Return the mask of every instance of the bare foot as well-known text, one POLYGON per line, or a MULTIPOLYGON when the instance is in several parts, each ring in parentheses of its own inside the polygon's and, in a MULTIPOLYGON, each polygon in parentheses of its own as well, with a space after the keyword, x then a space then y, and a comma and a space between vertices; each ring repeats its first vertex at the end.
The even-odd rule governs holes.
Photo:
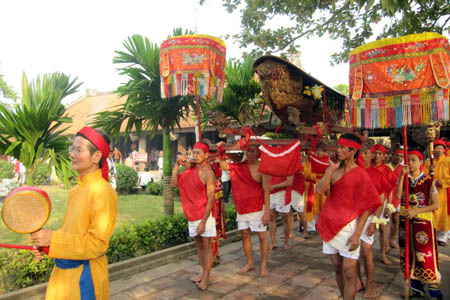
POLYGON ((270 250, 273 250, 278 248, 278 246, 276 245, 271 245, 270 250))
POLYGON ((356 285, 356 292, 359 292, 365 289, 363 284, 361 280, 359 279, 358 278, 356 285))
POLYGON ((191 281, 197 283, 201 282, 202 278, 202 274, 198 274, 200 275, 196 275, 192 277, 191 276, 191 281))
POLYGON ((399 247, 398 243, 394 242, 396 241, 391 240, 389 244, 391 248, 398 249, 399 249, 399 247))
POLYGON ((247 265, 245 266, 238 271, 238 274, 242 274, 252 270, 254 270, 254 265, 247 265))
MULTIPOLYGON (((420 296, 422 296, 422 294, 411 289, 409 289, 409 296, 410 298, 420 296)), ((403 289, 400 294, 400 297, 403 298, 405 297, 405 292, 403 289)))
POLYGON ((269 275, 269 273, 267 269, 267 267, 262 267, 261 270, 261 277, 265 277, 269 275))
POLYGON ((363 295, 363 298, 372 299, 374 299, 378 297, 379 296, 374 287, 368 287, 366 291, 363 295))
POLYGON ((304 231, 303 238, 305 239, 309 239, 310 237, 310 236, 307 231, 304 231))
POLYGON ((382 256, 381 260, 384 264, 388 265, 392 265, 392 263, 386 256, 382 256))
POLYGON ((201 282, 197 282, 196 284, 198 288, 202 291, 205 291, 207 289, 208 285, 208 281, 206 280, 202 280, 201 282))
POLYGON ((292 248, 294 247, 288 244, 284 244, 284 249, 287 250, 292 248))

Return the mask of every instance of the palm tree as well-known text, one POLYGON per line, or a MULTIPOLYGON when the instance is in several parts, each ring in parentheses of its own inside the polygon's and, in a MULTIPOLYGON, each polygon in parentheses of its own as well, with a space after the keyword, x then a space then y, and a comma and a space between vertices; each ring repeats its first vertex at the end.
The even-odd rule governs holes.
POLYGON ((124 134, 126 138, 134 128, 139 136, 143 130, 151 130, 152 137, 161 127, 163 132, 163 151, 164 155, 163 176, 164 187, 163 192, 165 214, 170 215, 174 214, 173 191, 170 184, 172 168, 171 164, 170 133, 176 126, 180 127, 179 121, 188 117, 189 109, 193 107, 193 97, 176 97, 168 99, 161 98, 161 86, 159 65, 160 57, 159 46, 140 35, 132 35, 123 44, 127 51, 116 51, 116 55, 112 62, 125 66, 118 68, 120 74, 128 76, 128 81, 117 89, 118 95, 127 97, 126 102, 113 111, 100 112, 95 117, 93 126, 102 128, 117 140, 119 136, 122 123, 127 122, 124 134))
POLYGON ((35 83, 28 83, 25 73, 23 74, 22 87, 22 101, 9 110, 5 105, 0 104, 0 153, 12 156, 22 162, 27 171, 27 184, 32 185, 34 180, 34 174, 38 166, 43 162, 49 159, 56 169, 62 173, 64 181, 68 186, 68 177, 71 173, 68 151, 70 144, 69 138, 62 133, 66 130, 60 126, 73 121, 65 115, 65 107, 61 102, 64 97, 76 92, 81 83, 76 84, 76 78, 72 80, 62 73, 45 74, 42 79, 38 76, 35 83))
POLYGON ((246 125, 250 122, 256 125, 264 102, 260 95, 261 91, 260 85, 255 79, 253 69, 254 57, 246 56, 242 61, 228 60, 225 68, 226 78, 223 99, 221 103, 215 100, 208 102, 202 102, 202 122, 205 123, 216 118, 224 120, 222 116, 226 117, 230 121, 237 121, 241 126, 246 125))

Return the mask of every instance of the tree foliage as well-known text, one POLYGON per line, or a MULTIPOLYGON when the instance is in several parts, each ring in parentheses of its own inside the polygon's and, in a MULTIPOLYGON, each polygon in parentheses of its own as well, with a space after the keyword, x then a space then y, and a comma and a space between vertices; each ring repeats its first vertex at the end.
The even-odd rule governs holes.
POLYGON ((205 113, 208 111, 217 111, 222 113, 226 116, 242 125, 246 125, 248 121, 256 125, 262 106, 263 101, 260 96, 261 90, 260 84, 255 79, 253 69, 254 58, 249 56, 245 56, 242 61, 228 60, 225 67, 226 81, 222 102, 212 101, 208 103, 204 102, 202 105, 202 113, 204 113, 203 119, 207 122, 207 117, 205 113))
POLYGON ((122 123, 127 123, 124 134, 127 138, 132 131, 136 130, 137 134, 141 135, 143 130, 148 130, 155 134, 159 128, 163 128, 167 127, 171 130, 180 125, 179 120, 187 118, 192 99, 188 97, 176 97, 168 99, 161 98, 161 86, 159 66, 159 46, 155 43, 150 42, 148 38, 137 35, 133 35, 124 42, 125 51, 117 51, 112 63, 124 65, 118 68, 119 74, 127 76, 128 81, 120 86, 117 91, 120 96, 127 96, 126 102, 113 111, 106 111, 98 113, 94 119, 93 126, 102 128, 107 132, 116 140, 119 136, 122 123))
POLYGON ((4 77, 1 73, 0 76, 0 95, 3 95, 3 97, 10 99, 16 100, 17 99, 17 95, 12 88, 8 85, 4 79, 4 77))
POLYGON ((65 113, 66 109, 61 102, 63 98, 76 92, 81 83, 77 85, 76 78, 72 80, 67 76, 61 73, 45 74, 41 79, 39 75, 35 82, 29 83, 24 73, 22 83, 22 100, 11 109, 9 109, 0 103, 0 154, 10 155, 22 162, 27 171, 27 184, 33 184, 34 174, 39 165, 49 159, 61 173, 66 184, 68 185, 68 177, 71 172, 69 153, 70 142, 67 136, 63 134, 66 129, 61 129, 61 125, 73 122, 65 113))
POLYGON ((333 87, 336 90, 347 96, 349 95, 349 85, 344 83, 337 85, 333 87))
MULTIPOLYGON (((154 135, 159 129, 163 129, 163 144, 164 204, 165 214, 173 214, 174 209, 172 188, 170 182, 172 168, 171 163, 170 133, 176 126, 180 127, 180 120, 189 118, 189 110, 193 108, 193 97, 174 97, 167 99, 161 98, 161 85, 159 65, 160 59, 160 49, 158 45, 152 42, 146 37, 139 35, 133 35, 124 42, 125 51, 117 51, 112 63, 122 65, 118 69, 119 73, 126 76, 129 80, 116 89, 120 96, 127 96, 126 102, 118 106, 116 110, 100 112, 96 115, 93 123, 94 127, 102 128, 117 140, 120 134, 122 123, 126 124, 124 135, 126 139, 134 129, 140 137, 143 130, 148 130, 154 135)), ((174 34, 183 32, 180 28, 173 30, 174 34)))
POLYGON ((349 52, 353 49, 371 40, 388 37, 394 37, 409 34, 426 32, 449 33, 450 9, 450 4, 448 0, 301 0, 245 0, 223 0, 223 5, 230 13, 236 10, 240 10, 242 31, 232 37, 238 40, 242 48, 257 47, 252 51, 252 55, 259 55, 263 53, 278 53, 284 56, 295 51, 295 41, 301 38, 309 38, 328 34, 331 39, 342 39, 342 48, 332 56, 332 63, 348 62, 349 52), (382 33, 378 34, 376 30, 380 28, 382 33))

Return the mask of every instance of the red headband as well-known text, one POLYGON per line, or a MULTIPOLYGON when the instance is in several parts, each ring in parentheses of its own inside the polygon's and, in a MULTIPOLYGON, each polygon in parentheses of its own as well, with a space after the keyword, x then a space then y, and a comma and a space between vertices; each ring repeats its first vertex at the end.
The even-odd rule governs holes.
POLYGON ((412 151, 408 151, 408 155, 415 155, 421 160, 425 159, 424 158, 423 155, 420 151, 414 150, 410 150, 412 151))
POLYGON ((433 142, 433 146, 436 146, 441 145, 445 148, 447 147, 447 143, 443 140, 436 140, 433 142))
POLYGON ((398 149, 396 150, 395 150, 394 154, 399 154, 404 155, 404 150, 402 149, 398 149))
POLYGON ((353 148, 359 150, 361 149, 361 144, 357 143, 359 142, 352 141, 352 140, 340 137, 338 140, 338 145, 345 146, 351 148, 353 148))
POLYGON ((103 159, 102 171, 102 175, 105 180, 108 181, 108 170, 109 172, 107 159, 108 157, 110 152, 110 148, 108 144, 98 132, 94 129, 90 127, 85 126, 77 133, 82 135, 87 139, 100 151, 101 151, 103 159))
POLYGON ((386 148, 381 144, 377 144, 372 147, 373 149, 373 151, 378 151, 384 153, 382 154, 386 154, 386 148))
POLYGON ((206 153, 209 153, 209 149, 208 145, 204 144, 206 143, 201 142, 197 142, 196 145, 195 143, 193 149, 199 149, 206 153))

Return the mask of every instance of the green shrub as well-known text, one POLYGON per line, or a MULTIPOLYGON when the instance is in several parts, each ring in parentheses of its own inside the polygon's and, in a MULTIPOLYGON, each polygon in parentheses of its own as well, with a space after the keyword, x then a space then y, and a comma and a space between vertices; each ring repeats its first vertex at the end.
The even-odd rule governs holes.
POLYGON ((0 160, 0 179, 10 179, 14 177, 14 166, 10 162, 2 160, 0 160))
POLYGON ((132 168, 121 164, 117 164, 116 166, 118 179, 117 182, 117 186, 116 191, 120 194, 130 194, 136 186, 138 181, 138 175, 136 171, 132 168))
MULTIPOLYGON (((78 172, 77 172, 72 169, 70 169, 66 171, 68 171, 68 175, 69 185, 71 187, 77 184, 78 182, 78 172)), ((64 184, 64 180, 63 178, 62 171, 58 169, 56 169, 56 173, 57 179, 50 183, 53 185, 57 185, 64 184)))
POLYGON ((107 252, 108 262, 112 263, 125 260, 131 258, 136 257, 138 248, 138 237, 136 233, 136 229, 133 225, 129 225, 121 228, 121 230, 113 234, 110 240, 109 245, 107 252))
POLYGON ((47 282, 54 265, 54 260, 52 259, 45 258, 39 262, 34 259, 34 255, 29 251, 23 251, 9 250, 0 252, 0 293, 4 293, 41 283, 47 282))
POLYGON ((162 195, 163 193, 163 183, 161 182, 149 182, 146 187, 146 193, 152 195, 162 195))
POLYGON ((50 183, 51 169, 50 165, 44 162, 37 167, 35 172, 34 175, 34 184, 37 185, 47 185, 50 183))
POLYGON ((237 224, 236 220, 237 214, 234 205, 226 205, 225 212, 225 217, 226 221, 225 223, 226 227, 226 231, 229 231, 237 229, 237 224))

